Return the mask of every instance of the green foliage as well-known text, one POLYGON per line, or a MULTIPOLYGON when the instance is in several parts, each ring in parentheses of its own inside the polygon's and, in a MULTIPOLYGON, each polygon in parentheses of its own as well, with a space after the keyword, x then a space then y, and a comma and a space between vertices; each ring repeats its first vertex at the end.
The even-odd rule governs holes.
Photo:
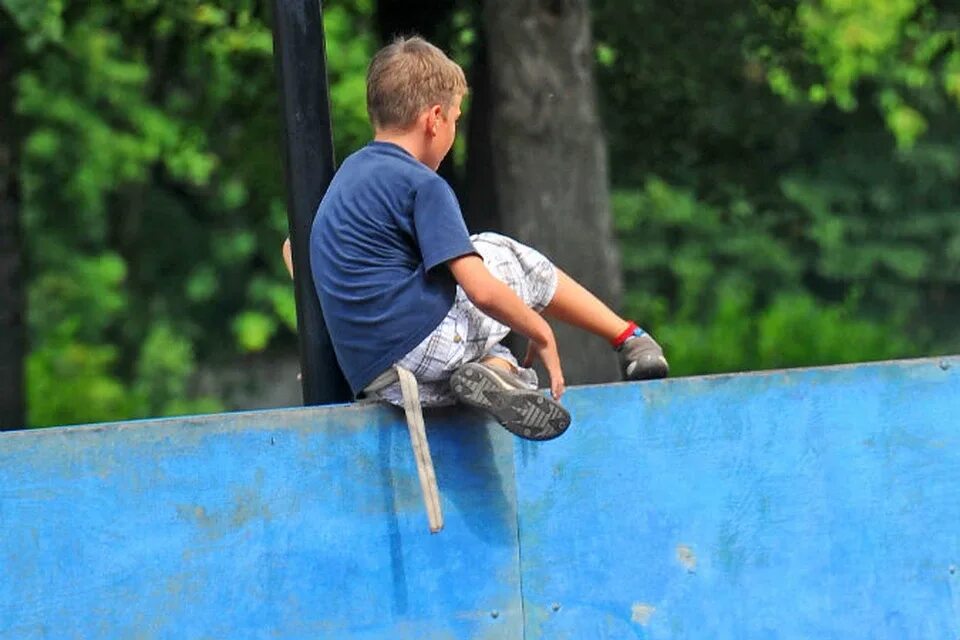
POLYGON ((744 2, 724 0, 697 7, 605 0, 596 3, 599 91, 609 134, 615 220, 623 248, 628 310, 670 346, 675 373, 689 373, 873 359, 956 350, 960 337, 955 318, 960 306, 959 195, 954 188, 960 166, 960 150, 951 142, 958 133, 958 105, 948 84, 960 13, 909 2, 744 2))
POLYGON ((25 36, 25 41, 28 48, 32 50, 36 50, 45 43, 58 41, 62 37, 63 29, 62 15, 64 8, 64 0, 0 0, 0 10, 4 10, 13 20, 25 36))
POLYGON ((918 345, 893 323, 882 323, 857 316, 856 296, 851 296, 841 305, 820 303, 807 294, 779 295, 758 319, 755 339, 758 368, 846 363, 870 360, 880 360, 907 356, 916 352, 918 345))
MULTIPOLYGON (((865 360, 956 349, 960 341, 960 191, 960 151, 954 142, 960 131, 960 12, 933 0, 718 0, 708 3, 667 3, 597 0, 593 2, 597 85, 608 135, 615 221, 623 247, 628 311, 666 343, 676 374, 865 360)), ((278 253, 287 228, 279 135, 279 112, 266 4, 249 0, 126 0, 67 3, 62 0, 0 0, 0 8, 19 29, 27 64, 17 80, 17 113, 29 127, 22 148, 23 215, 29 263, 29 402, 31 424, 43 425, 215 410, 218 403, 190 394, 197 365, 271 348, 293 348, 296 319, 292 290, 278 253)), ((323 2, 337 156, 342 157, 369 139, 363 73, 376 45, 372 0, 323 2)), ((482 34, 475 5, 457 5, 444 29, 454 58, 468 64, 482 34)), ((469 152, 462 137, 454 151, 460 163, 469 152)))
POLYGON ((854 297, 843 304, 822 303, 805 293, 780 294, 757 315, 748 291, 730 287, 718 290, 716 307, 695 319, 669 317, 656 336, 670 354, 673 375, 681 375, 846 363, 903 357, 916 353, 917 345, 893 326, 856 316, 854 297))
POLYGON ((247 351, 261 351, 268 343, 270 338, 276 329, 276 324, 271 317, 263 313, 252 311, 239 314, 233 321, 233 331, 241 348, 247 351))
POLYGON ((693 318, 705 306, 715 305, 717 293, 726 288, 756 287, 755 283, 763 282, 769 291, 779 290, 798 280, 800 262, 776 236, 772 227, 773 218, 755 210, 745 201, 737 201, 727 210, 701 203, 688 191, 676 189, 659 179, 654 178, 647 181, 642 190, 614 192, 612 199, 615 227, 621 239, 630 249, 624 252, 623 265, 625 276, 629 284, 628 304, 639 317, 657 317, 669 309, 686 318, 693 318))
MULTIPOLYGON (((190 400, 189 384, 199 361, 229 358, 230 354, 293 345, 296 321, 292 290, 278 253, 287 232, 276 85, 266 4, 244 0, 88 3, 67 7, 61 0, 0 0, 0 9, 14 17, 30 55, 17 81, 17 112, 29 125, 22 156, 23 216, 31 276, 29 318, 31 352, 28 373, 31 424, 69 423, 196 411, 220 406, 207 399, 190 400)), ((363 75, 374 45, 370 27, 372 3, 324 2, 331 76, 331 100, 336 111, 335 144, 341 156, 368 139, 363 75)))
POLYGON ((118 360, 118 349, 108 345, 93 345, 71 341, 46 340, 43 344, 31 350, 27 360, 29 425, 42 426, 125 419, 135 415, 133 402, 125 385, 113 374, 118 360))
POLYGON ((366 112, 366 68, 377 46, 376 40, 367 23, 371 18, 373 9, 370 1, 357 3, 324 3, 324 28, 327 39, 328 65, 331 107, 334 118, 335 147, 338 158, 342 158, 369 140, 372 135, 366 112))
POLYGON ((943 108, 943 100, 952 100, 955 106, 960 104, 960 33, 957 29, 956 16, 946 9, 940 10, 929 0, 804 0, 791 7, 765 7, 768 15, 796 35, 807 55, 802 58, 788 56, 784 50, 761 45, 756 52, 769 66, 770 85, 776 92, 791 100, 808 100, 817 103, 829 100, 848 113, 858 108, 865 83, 871 82, 876 87, 868 95, 883 114, 888 127, 902 148, 912 147, 928 129, 928 113, 943 108))
POLYGON ((121 363, 121 349, 106 342, 111 329, 123 323, 128 313, 128 297, 124 290, 126 265, 117 254, 107 253, 99 256, 80 257, 70 262, 70 271, 49 270, 37 278, 30 290, 31 331, 43 341, 31 351, 27 361, 29 422, 34 426, 113 420, 171 414, 205 412, 222 408, 220 404, 210 399, 188 400, 187 385, 196 364, 191 343, 162 322, 154 325, 141 347, 131 382, 126 384, 116 375, 121 363))
MULTIPOLYGON (((628 289, 626 312, 649 326, 668 351, 675 375, 827 364, 891 358, 918 354, 920 345, 916 337, 903 331, 904 319, 875 320, 861 314, 861 294, 851 289, 841 304, 818 300, 803 288, 803 265, 798 255, 771 232, 769 216, 761 215, 741 201, 726 211, 697 201, 690 192, 673 188, 658 179, 650 179, 641 191, 615 191, 612 199, 617 232, 625 247, 624 266, 628 289)), ((845 250, 832 255, 848 255, 845 250)))
POLYGON ((136 367, 136 377, 132 389, 132 396, 138 403, 133 414, 141 417, 164 415, 207 413, 223 410, 222 403, 210 398, 190 399, 187 386, 196 364, 191 342, 168 325, 156 324, 147 337, 141 349, 136 367))

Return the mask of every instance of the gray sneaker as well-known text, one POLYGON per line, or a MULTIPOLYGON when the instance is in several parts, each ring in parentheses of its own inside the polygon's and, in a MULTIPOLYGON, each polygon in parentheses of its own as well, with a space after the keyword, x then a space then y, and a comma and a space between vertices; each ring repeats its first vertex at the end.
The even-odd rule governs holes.
POLYGON ((669 371, 669 365, 663 354, 662 348, 652 337, 641 330, 639 334, 629 338, 617 349, 619 362, 624 380, 640 380, 657 379, 666 377, 669 371))
POLYGON ((521 438, 541 441, 555 438, 565 432, 571 421, 569 412, 561 405, 538 390, 532 389, 519 377, 502 369, 479 363, 469 363, 457 368, 450 380, 452 392, 464 403, 483 410, 490 414, 509 431, 521 438))

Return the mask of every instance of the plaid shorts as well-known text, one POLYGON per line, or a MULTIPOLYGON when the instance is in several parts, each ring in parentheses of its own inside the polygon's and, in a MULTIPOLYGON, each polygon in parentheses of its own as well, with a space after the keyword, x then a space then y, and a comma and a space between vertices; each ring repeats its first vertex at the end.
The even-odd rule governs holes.
MULTIPOLYGON (((491 356, 502 358, 517 366, 520 377, 528 383, 531 389, 537 388, 538 380, 535 370, 521 368, 512 353, 500 343, 509 333, 510 329, 477 309, 458 285, 455 301, 449 312, 433 332, 396 364, 411 371, 418 381, 422 406, 441 406, 456 402, 449 385, 449 378, 459 366, 491 356)), ((557 274, 554 265, 541 253, 510 238, 494 233, 488 232, 470 236, 475 248, 494 277, 507 284, 529 307, 538 312, 543 310, 553 298, 557 285, 557 274)), ((399 384, 395 383, 366 396, 401 406, 403 402, 399 384)))

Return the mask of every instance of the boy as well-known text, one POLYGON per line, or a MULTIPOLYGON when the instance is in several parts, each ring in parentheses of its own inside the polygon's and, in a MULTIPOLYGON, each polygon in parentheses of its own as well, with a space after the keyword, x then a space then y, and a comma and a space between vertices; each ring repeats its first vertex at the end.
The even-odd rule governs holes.
POLYGON ((373 141, 343 161, 319 207, 310 238, 311 271, 338 361, 354 393, 402 405, 402 398, 393 366, 409 369, 420 383, 422 405, 433 406, 461 401, 487 411, 515 435, 537 441, 557 437, 568 427, 571 417, 559 402, 565 387, 555 336, 541 313, 604 337, 618 350, 625 379, 646 379, 666 376, 668 365, 658 344, 634 324, 620 317, 535 250, 495 233, 468 234, 456 197, 435 171, 453 144, 462 97, 468 92, 463 71, 440 50, 419 37, 397 40, 376 53, 367 74, 367 108, 375 133, 373 141), (512 329, 530 339, 523 367, 500 342, 512 329), (537 391, 536 373, 527 367, 538 357, 549 375, 552 399, 537 391))

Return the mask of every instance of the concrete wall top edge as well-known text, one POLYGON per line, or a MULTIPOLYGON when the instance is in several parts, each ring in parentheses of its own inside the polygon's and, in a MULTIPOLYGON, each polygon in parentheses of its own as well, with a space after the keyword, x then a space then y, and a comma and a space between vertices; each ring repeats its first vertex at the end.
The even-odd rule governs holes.
MULTIPOLYGON (((233 420, 276 423, 274 419, 282 417, 288 420, 315 418, 329 418, 332 412, 350 413, 351 422, 361 417, 355 412, 390 412, 389 408, 370 402, 355 402, 311 407, 295 407, 199 415, 174 416, 161 418, 146 418, 126 421, 71 425, 0 432, 0 441, 12 438, 32 438, 68 432, 81 432, 179 425, 201 426, 222 422, 228 418, 233 420)), ((773 378, 806 373, 826 373, 850 371, 855 369, 892 367, 913 368, 928 366, 945 370, 960 366, 960 354, 920 358, 780 369, 721 373, 701 376, 679 377, 656 381, 655 384, 681 388, 686 385, 744 378, 773 378)), ((569 390, 580 393, 616 385, 634 385, 651 383, 623 382, 573 386, 569 390)))

